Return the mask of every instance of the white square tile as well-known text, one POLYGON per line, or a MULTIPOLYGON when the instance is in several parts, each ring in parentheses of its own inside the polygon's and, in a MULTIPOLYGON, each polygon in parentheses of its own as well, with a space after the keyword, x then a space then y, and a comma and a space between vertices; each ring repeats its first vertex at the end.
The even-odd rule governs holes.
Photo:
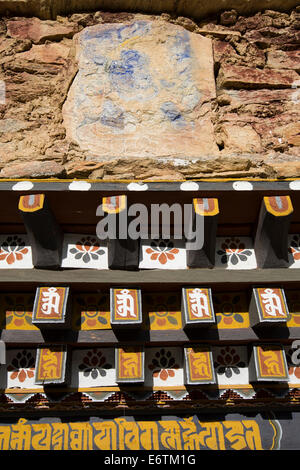
POLYGON ((81 268, 104 269, 108 269, 108 249, 106 241, 99 240, 96 236, 81 234, 65 234, 63 245, 63 257, 61 266, 64 268, 81 268))
POLYGON ((186 269, 187 267, 185 240, 141 240, 140 258, 139 269, 186 269))
POLYGON ((162 347, 164 348, 150 348, 145 350, 145 385, 157 387, 184 386, 183 356, 183 352, 182 348, 162 347))
POLYGON ((223 346, 221 347, 213 347, 212 350, 215 370, 216 380, 219 385, 236 385, 249 384, 248 354, 247 347, 243 346, 223 346))
POLYGON ((32 258, 32 254, 31 247, 29 244, 27 235, 19 234, 9 234, 3 235, 3 233, 0 237, 0 269, 33 269, 32 258))
POLYGON ((117 386, 115 379, 116 377, 114 352, 114 348, 89 348, 91 349, 77 350, 73 351, 72 356, 72 368, 71 387, 94 387, 117 386))
MULTIPOLYGON (((35 385, 35 381, 34 377, 36 356, 36 350, 24 349, 20 349, 18 350, 7 350, 6 364, 7 380, 7 388, 11 388, 32 389, 41 388, 41 385, 35 385)), ((1 368, 5 366, 1 366, 1 368)))
POLYGON ((257 269, 257 264, 252 239, 249 237, 217 237, 216 244, 216 248, 215 267, 222 267, 226 269, 257 269))

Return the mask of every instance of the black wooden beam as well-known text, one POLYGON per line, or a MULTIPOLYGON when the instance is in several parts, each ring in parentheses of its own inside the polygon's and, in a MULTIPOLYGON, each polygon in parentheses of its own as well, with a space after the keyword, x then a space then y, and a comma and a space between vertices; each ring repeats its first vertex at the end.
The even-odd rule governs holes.
POLYGON ((32 195, 21 196, 19 200, 19 212, 21 213, 32 250, 33 265, 37 268, 47 268, 54 269, 61 266, 62 252, 63 234, 52 212, 44 194, 30 194, 32 195))
POLYGON ((263 198, 260 212, 254 246, 258 267, 263 268, 277 268, 286 267, 288 263, 288 238, 289 228, 293 211, 293 208, 290 196, 277 196, 267 197, 263 198))

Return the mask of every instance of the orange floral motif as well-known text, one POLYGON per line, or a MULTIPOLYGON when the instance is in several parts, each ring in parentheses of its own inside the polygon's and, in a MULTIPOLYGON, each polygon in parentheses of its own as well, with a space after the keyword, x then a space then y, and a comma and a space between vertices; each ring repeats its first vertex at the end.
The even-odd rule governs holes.
POLYGON ((12 372, 9 379, 13 380, 17 379, 18 381, 22 383, 28 378, 33 378, 34 374, 35 364, 35 359, 29 351, 23 351, 17 353, 15 357, 12 359, 11 363, 7 368, 7 370, 12 372))
POLYGON ((25 242, 19 237, 17 235, 11 236, 6 239, 2 244, 0 248, 0 262, 5 260, 8 265, 11 265, 18 261, 22 260, 24 255, 28 254, 28 248, 25 248, 25 242))
POLYGON ((175 259, 175 255, 179 253, 179 251, 176 247, 175 249, 172 241, 167 241, 161 240, 157 242, 151 242, 151 247, 150 247, 146 249, 146 253, 150 255, 150 259, 154 261, 157 260, 162 264, 164 265, 166 264, 168 260, 173 260, 175 259))
POLYGON ((155 357, 152 361, 148 368, 153 371, 153 376, 158 377, 165 382, 169 377, 174 377, 175 375, 174 369, 178 369, 179 365, 175 363, 175 360, 170 351, 164 349, 160 349, 162 350, 156 352, 155 357))

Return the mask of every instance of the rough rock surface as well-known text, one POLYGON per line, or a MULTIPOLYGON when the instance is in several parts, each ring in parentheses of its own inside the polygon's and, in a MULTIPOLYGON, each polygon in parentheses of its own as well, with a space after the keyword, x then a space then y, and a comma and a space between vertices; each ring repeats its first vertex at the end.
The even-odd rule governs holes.
MULTIPOLYGON (((228 10, 207 19, 188 18, 178 9, 177 14, 143 15, 130 12, 115 13, 99 11, 78 13, 54 19, 58 9, 46 10, 51 2, 43 2, 45 15, 36 9, 35 15, 50 20, 9 16, 9 7, 17 15, 30 13, 28 5, 37 6, 38 2, 0 1, 0 10, 6 4, 0 23, 0 178, 45 178, 52 177, 112 179, 182 179, 226 177, 240 178, 249 177, 300 177, 300 105, 299 47, 300 31, 300 8, 283 12, 268 10, 244 17, 239 8, 228 1, 228 10), (108 30, 114 33, 109 40, 102 40, 108 30), (133 30, 136 26, 140 34, 138 41, 133 30), (172 49, 176 36, 179 42, 172 49), (188 52, 194 58, 184 57, 188 52)), ((86 10, 92 9, 93 2, 86 1, 86 10)), ((254 2, 238 2, 249 5, 254 2)))

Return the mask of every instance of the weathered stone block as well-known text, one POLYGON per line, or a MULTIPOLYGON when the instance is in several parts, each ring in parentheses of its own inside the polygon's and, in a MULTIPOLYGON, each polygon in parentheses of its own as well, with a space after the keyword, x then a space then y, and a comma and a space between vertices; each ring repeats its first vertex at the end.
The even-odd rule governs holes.
POLYGON ((276 70, 268 69, 262 70, 248 67, 232 65, 225 65, 221 67, 218 77, 218 86, 221 88, 251 88, 255 89, 264 88, 290 88, 299 78, 298 74, 292 70, 276 70))
POLYGON ((180 27, 160 21, 137 21, 127 24, 97 25, 86 29, 76 37, 79 71, 72 85, 63 109, 64 120, 68 138, 73 140, 84 150, 90 150, 97 158, 111 158, 117 156, 136 157, 197 156, 218 151, 214 138, 210 103, 215 97, 215 85, 213 69, 212 43, 210 39, 191 33, 180 27))

